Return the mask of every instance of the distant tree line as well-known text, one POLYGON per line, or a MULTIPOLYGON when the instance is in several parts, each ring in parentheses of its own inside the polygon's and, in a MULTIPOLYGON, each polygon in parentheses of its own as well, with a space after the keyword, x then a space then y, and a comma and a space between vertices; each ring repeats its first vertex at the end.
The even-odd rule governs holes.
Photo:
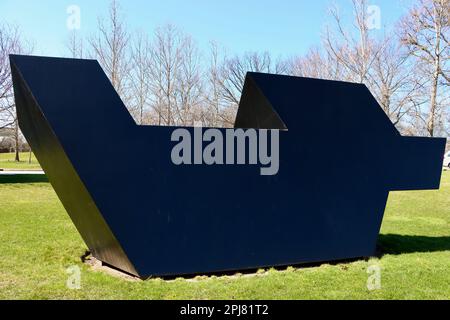
MULTIPOLYGON (((222 127, 233 127, 246 72, 251 71, 363 83, 368 87, 387 115, 402 133, 408 135, 439 136, 450 136, 450 0, 416 0, 405 16, 392 26, 382 25, 381 31, 372 27, 368 22, 371 17, 368 0, 347 0, 352 2, 351 22, 335 5, 330 8, 328 21, 322 34, 321 45, 310 49, 306 54, 282 59, 274 57, 267 52, 248 52, 244 54, 229 56, 219 44, 211 42, 209 52, 202 52, 193 38, 173 25, 162 26, 150 33, 143 31, 131 32, 127 26, 120 6, 113 0, 105 17, 99 17, 96 32, 84 39, 75 31, 71 31, 66 45, 71 58, 92 58, 98 60, 116 90, 138 124, 147 125, 189 126, 201 121, 205 126, 222 127)), ((23 40, 18 27, 3 23, 0 28, 0 128, 15 128, 19 142, 20 138, 14 106, 8 59, 8 53, 31 53, 33 48, 23 40)), ((321 119, 310 119, 319 123, 321 119)))

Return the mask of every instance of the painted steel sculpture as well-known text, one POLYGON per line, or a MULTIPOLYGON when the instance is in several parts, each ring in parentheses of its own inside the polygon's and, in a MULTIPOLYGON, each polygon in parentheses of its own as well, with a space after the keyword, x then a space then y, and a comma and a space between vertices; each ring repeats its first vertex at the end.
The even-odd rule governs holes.
MULTIPOLYGON (((101 261, 139 277, 204 273, 337 260, 371 256, 374 252, 389 190, 439 189, 445 139, 409 137, 401 136, 364 85, 322 80, 254 73, 248 72, 235 124, 236 128, 279 129, 279 162, 276 174, 260 174, 260 167, 253 164, 233 165, 176 165, 171 158, 174 146, 173 127, 137 126, 97 61, 23 56, 10 56, 19 124, 55 190, 92 254, 101 261)), ((183 129, 195 136, 195 128, 183 129)), ((216 129, 216 133, 225 133, 226 129, 216 129)), ((257 136, 268 133, 263 129, 257 136)))

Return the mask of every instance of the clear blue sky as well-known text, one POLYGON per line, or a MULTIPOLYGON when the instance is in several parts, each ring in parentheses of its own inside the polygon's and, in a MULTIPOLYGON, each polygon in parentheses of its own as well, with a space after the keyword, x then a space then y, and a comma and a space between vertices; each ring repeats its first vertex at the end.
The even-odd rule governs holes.
MULTIPOLYGON (((289 56, 303 53, 310 47, 320 43, 320 35, 327 17, 326 12, 333 0, 159 0, 121 0, 120 3, 130 30, 141 29, 152 32, 156 26, 171 23, 177 26, 194 37, 202 48, 206 48, 212 39, 226 48, 229 53, 242 53, 248 51, 268 51, 277 56, 289 56)), ((59 56, 66 54, 65 44, 68 36, 66 8, 70 5, 78 5, 81 9, 81 33, 86 35, 95 31, 97 16, 106 15, 109 0, 42 0, 38 1, 26 0, 0 0, 0 20, 20 25, 25 36, 34 42, 37 54, 59 56)), ((413 0, 371 0, 370 4, 377 5, 381 8, 382 24, 390 24, 403 15, 413 0)), ((347 14, 351 13, 350 0, 334 0, 342 10, 346 10, 347 14)))

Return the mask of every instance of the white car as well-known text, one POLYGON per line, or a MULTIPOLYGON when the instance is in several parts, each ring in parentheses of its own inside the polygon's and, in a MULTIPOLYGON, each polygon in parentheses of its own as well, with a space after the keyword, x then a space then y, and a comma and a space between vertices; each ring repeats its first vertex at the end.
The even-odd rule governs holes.
POLYGON ((444 155, 444 159, 443 166, 446 167, 450 168, 450 152, 448 152, 444 155))

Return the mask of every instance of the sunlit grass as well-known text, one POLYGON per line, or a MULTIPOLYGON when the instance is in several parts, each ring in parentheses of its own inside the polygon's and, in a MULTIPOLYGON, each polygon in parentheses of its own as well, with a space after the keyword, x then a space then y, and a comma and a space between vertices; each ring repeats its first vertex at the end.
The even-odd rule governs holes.
POLYGON ((15 153, 0 153, 0 169, 17 170, 33 170, 40 169, 40 166, 34 155, 35 154, 31 154, 31 163, 30 160, 30 154, 27 152, 19 154, 20 162, 15 162, 15 153))

